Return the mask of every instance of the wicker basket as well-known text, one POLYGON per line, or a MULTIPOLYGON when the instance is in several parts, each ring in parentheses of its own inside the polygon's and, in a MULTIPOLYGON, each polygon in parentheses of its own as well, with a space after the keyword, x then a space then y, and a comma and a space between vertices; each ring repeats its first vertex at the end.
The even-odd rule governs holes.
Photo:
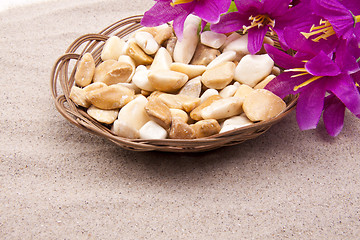
POLYGON ((60 57, 55 64, 51 76, 51 89, 56 107, 61 114, 71 123, 84 130, 105 138, 125 149, 136 151, 151 151, 182 152, 198 152, 212 150, 224 146, 228 146, 238 144, 250 139, 255 138, 264 133, 274 124, 278 122, 288 114, 295 107, 297 100, 297 96, 288 96, 285 100, 287 107, 280 115, 268 121, 263 121, 255 124, 230 131, 221 134, 217 134, 210 137, 190 140, 180 139, 175 139, 157 140, 151 139, 147 140, 141 139, 129 139, 117 136, 112 133, 108 127, 96 121, 87 114, 85 109, 76 106, 69 97, 71 87, 73 86, 76 67, 78 61, 84 53, 91 52, 97 65, 101 61, 100 57, 102 49, 106 40, 111 36, 115 35, 122 38, 142 27, 140 23, 142 16, 134 16, 119 21, 109 26, 98 34, 88 34, 80 37, 73 42, 67 49, 65 54, 60 57), (58 84, 60 84, 60 91, 58 84))

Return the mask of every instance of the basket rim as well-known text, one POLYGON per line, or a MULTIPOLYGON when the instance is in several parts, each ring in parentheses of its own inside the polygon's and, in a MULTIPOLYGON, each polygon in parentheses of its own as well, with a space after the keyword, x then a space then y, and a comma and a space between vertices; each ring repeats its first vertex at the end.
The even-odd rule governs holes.
POLYGON ((291 95, 287 96, 286 109, 276 116, 269 120, 257 122, 253 124, 221 133, 206 137, 194 139, 130 139, 118 136, 112 133, 109 128, 93 119, 81 107, 77 107, 75 103, 69 98, 70 89, 74 82, 74 75, 77 64, 82 55, 89 52, 95 55, 99 62, 99 55, 103 46, 108 38, 113 35, 125 37, 143 26, 139 25, 143 15, 135 15, 120 20, 110 25, 96 34, 86 34, 79 37, 72 42, 63 55, 56 60, 51 73, 50 83, 52 96, 56 107, 60 114, 72 124, 75 125, 81 129, 105 138, 123 148, 134 151, 153 151, 176 152, 195 152, 206 151, 226 146, 235 145, 256 137, 266 132, 270 127, 278 122, 291 112, 295 107, 297 103, 298 95, 291 95), (75 61, 72 71, 69 69, 71 61, 75 61), (62 93, 58 92, 59 83, 62 93), (83 49, 77 52, 82 46, 83 49))

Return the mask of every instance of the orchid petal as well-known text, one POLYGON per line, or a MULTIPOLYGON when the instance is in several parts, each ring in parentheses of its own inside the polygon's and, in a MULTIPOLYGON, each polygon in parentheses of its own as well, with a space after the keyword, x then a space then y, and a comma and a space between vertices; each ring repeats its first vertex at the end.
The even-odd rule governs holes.
POLYGON ((259 28, 252 28, 248 30, 248 49, 251 54, 256 54, 262 47, 264 38, 267 32, 269 27, 267 25, 259 28))
POLYGON ((355 47, 351 45, 348 41, 342 40, 341 41, 336 51, 336 56, 335 61, 337 64, 342 70, 342 71, 350 74, 359 71, 359 66, 354 55, 357 55, 357 51, 359 51, 359 47, 355 47), (352 54, 350 50, 354 52, 352 54))
POLYGON ((304 65, 304 63, 300 60, 302 59, 297 59, 289 55, 273 46, 268 44, 265 44, 264 46, 267 53, 274 61, 277 65, 285 69, 297 68, 305 66, 304 65))
POLYGON ((171 1, 159 1, 149 10, 145 12, 144 16, 141 21, 142 26, 152 27, 160 25, 169 22, 173 20, 178 16, 183 14, 183 9, 179 6, 172 7, 170 4, 171 1))
POLYGON ((289 8, 289 3, 290 5, 291 0, 264 0, 262 1, 263 5, 263 11, 269 15, 273 17, 280 16, 284 14, 289 8))
POLYGON ((211 30, 220 33, 227 33, 239 30, 240 28, 241 30, 244 25, 249 25, 250 21, 249 21, 248 17, 247 17, 243 15, 238 12, 232 12, 221 16, 219 23, 210 25, 211 30))
POLYGON ((339 67, 333 62, 331 58, 327 56, 324 52, 321 51, 320 53, 306 63, 305 66, 306 70, 311 74, 315 76, 335 76, 341 73, 341 71, 339 67))
POLYGON ((219 22, 221 13, 215 1, 211 0, 203 0, 201 1, 197 1, 193 11, 193 13, 202 19, 210 23, 215 23, 219 22))
POLYGON ((324 110, 323 115, 323 119, 325 127, 329 135, 336 137, 341 131, 343 127, 344 122, 345 108, 344 104, 335 96, 333 95, 329 95, 329 96, 325 98, 324 110))
POLYGON ((311 88, 309 87, 304 91, 301 92, 298 99, 296 110, 296 116, 299 127, 302 130, 315 129, 320 119, 324 104, 325 90, 321 82, 314 82, 311 88))
POLYGON ((331 81, 327 81, 327 88, 336 95, 351 112, 357 116, 360 116, 360 94, 356 86, 349 75, 345 74, 341 74, 341 75, 334 77, 331 78, 331 81))
POLYGON ((262 5, 260 1, 258 0, 235 0, 235 3, 237 8, 240 13, 259 13, 259 11, 258 11, 261 7, 262 5))
MULTIPOLYGON (((281 98, 283 98, 290 94, 296 94, 300 91, 294 91, 294 87, 299 85, 308 80, 310 75, 305 76, 293 77, 291 77, 295 74, 291 72, 284 72, 272 80, 266 85, 265 89, 266 89, 272 92, 281 98)), ((300 90, 302 90, 301 87, 300 90)))

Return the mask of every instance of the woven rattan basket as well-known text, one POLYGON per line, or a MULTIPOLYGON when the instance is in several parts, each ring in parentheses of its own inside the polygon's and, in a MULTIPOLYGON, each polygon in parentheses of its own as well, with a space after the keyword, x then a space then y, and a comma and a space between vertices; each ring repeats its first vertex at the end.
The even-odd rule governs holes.
POLYGON ((87 114, 85 109, 76 106, 69 97, 71 87, 73 86, 76 67, 78 61, 84 53, 91 52, 97 65, 101 62, 100 55, 105 42, 109 37, 115 35, 121 38, 124 38, 131 33, 142 27, 140 23, 142 16, 134 16, 119 21, 109 26, 97 34, 88 34, 80 37, 71 44, 66 51, 55 63, 51 76, 51 89, 57 110, 71 123, 84 130, 105 138, 125 149, 136 151, 153 151, 180 152, 198 152, 212 150, 220 147, 233 145, 241 143, 247 140, 255 138, 264 133, 274 124, 278 122, 288 114, 295 107, 297 100, 297 96, 288 96, 285 100, 287 106, 285 110, 276 117, 268 121, 259 122, 252 125, 204 138, 190 140, 176 139, 157 140, 151 139, 129 139, 117 136, 112 133, 108 127, 96 121, 87 114))

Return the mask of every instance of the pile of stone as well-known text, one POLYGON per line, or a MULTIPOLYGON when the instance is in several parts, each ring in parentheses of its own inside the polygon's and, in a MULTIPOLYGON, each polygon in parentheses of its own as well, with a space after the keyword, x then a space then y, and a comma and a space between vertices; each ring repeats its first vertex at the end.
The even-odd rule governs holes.
MULTIPOLYGON (((194 16, 189 16, 186 21, 184 27, 183 37, 180 42, 174 35, 172 27, 165 25, 152 28, 142 28, 131 35, 126 41, 116 36, 110 37, 104 45, 101 56, 101 63, 96 66, 93 57, 90 53, 84 54, 78 63, 75 76, 75 84, 71 90, 70 97, 74 103, 87 109, 87 113, 97 121, 110 127, 113 133, 122 137, 134 139, 138 138, 145 139, 190 139, 206 137, 270 119, 282 112, 286 107, 286 102, 264 88, 280 71, 274 64, 273 60, 262 50, 258 55, 250 55, 247 49, 247 36, 234 33, 227 35, 206 31, 199 34, 198 29, 200 19, 194 16)), ((274 44, 270 38, 265 38, 265 43, 274 44)))

